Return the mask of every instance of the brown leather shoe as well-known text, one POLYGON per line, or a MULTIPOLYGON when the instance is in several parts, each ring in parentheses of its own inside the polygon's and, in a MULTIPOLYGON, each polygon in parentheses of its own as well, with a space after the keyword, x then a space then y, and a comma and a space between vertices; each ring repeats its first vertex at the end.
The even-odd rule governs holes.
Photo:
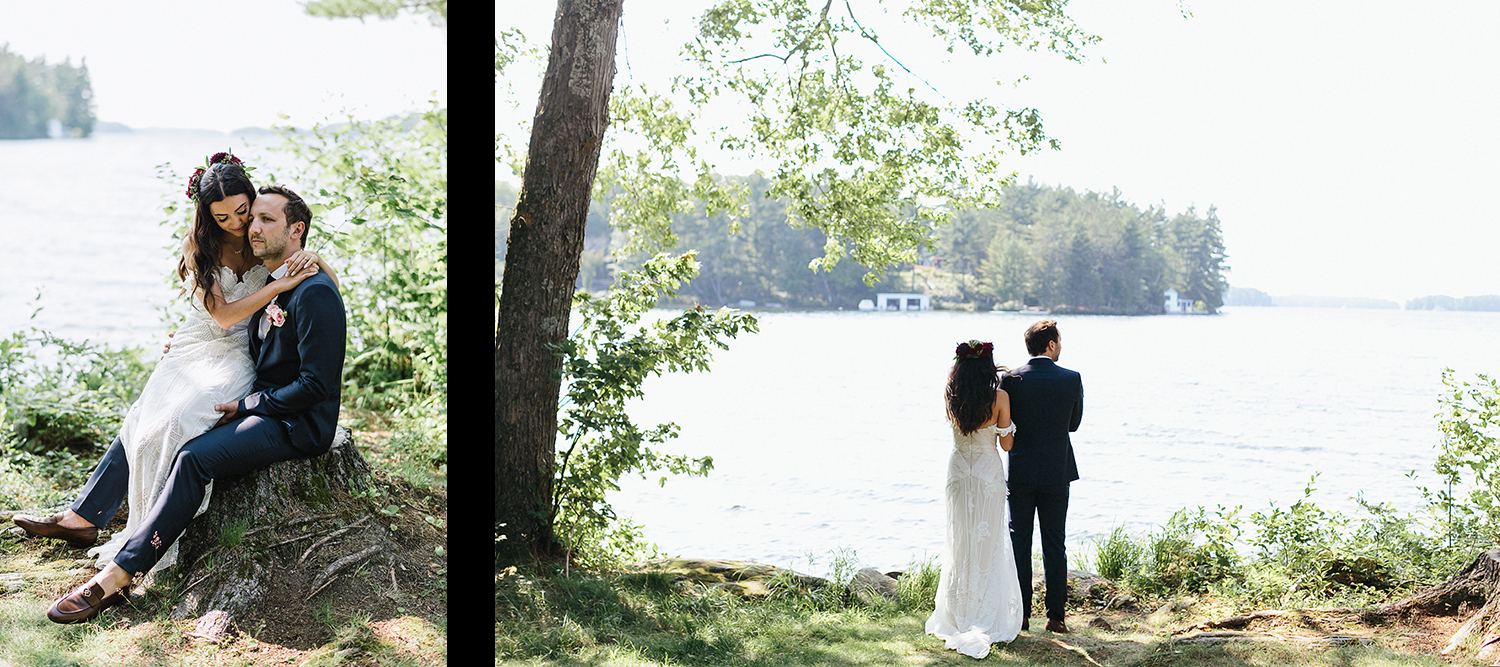
POLYGON ((95 545, 98 539, 99 531, 97 527, 79 528, 68 528, 58 524, 59 516, 55 515, 40 519, 27 518, 22 515, 15 515, 12 520, 28 533, 36 536, 61 539, 67 542, 70 546, 80 549, 86 549, 95 545))
POLYGON ((124 602, 129 590, 129 584, 111 595, 105 596, 102 588, 96 584, 87 583, 54 602, 47 611, 47 618, 56 623, 65 624, 86 621, 96 616, 106 608, 124 602))
POLYGON ((1068 634, 1070 631, 1062 620, 1049 619, 1046 625, 1046 631, 1061 634, 1068 634))
POLYGON ((1029 631, 1029 617, 1023 619, 1021 626, 1021 631, 1029 631))

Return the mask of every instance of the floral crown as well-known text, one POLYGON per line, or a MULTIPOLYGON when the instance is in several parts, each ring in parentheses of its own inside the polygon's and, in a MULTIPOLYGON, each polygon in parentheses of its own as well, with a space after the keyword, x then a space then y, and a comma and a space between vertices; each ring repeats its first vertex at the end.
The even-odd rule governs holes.
POLYGON ((194 173, 190 176, 186 193, 191 200, 196 202, 199 194, 201 180, 206 171, 216 164, 232 164, 240 167, 247 173, 255 169, 247 166, 237 157, 233 156, 231 152, 219 152, 206 159, 204 166, 195 169, 194 173))
POLYGON ((957 345, 955 358, 959 360, 978 358, 992 354, 993 344, 988 342, 982 342, 975 340, 971 340, 957 345))

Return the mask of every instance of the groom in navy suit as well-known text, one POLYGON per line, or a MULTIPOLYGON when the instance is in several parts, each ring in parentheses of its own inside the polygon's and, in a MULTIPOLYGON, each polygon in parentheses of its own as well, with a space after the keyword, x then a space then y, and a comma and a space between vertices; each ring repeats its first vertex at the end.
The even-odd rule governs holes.
MULTIPOLYGON (((235 403, 215 407, 224 414, 218 426, 252 414, 276 419, 284 424, 290 445, 310 457, 326 453, 332 446, 340 404, 346 328, 344 307, 335 282, 321 271, 282 295, 251 318, 250 354, 256 365, 256 377, 251 394, 235 403)), ((303 247, 310 227, 310 210, 297 194, 280 185, 262 186, 253 207, 249 238, 253 252, 270 267, 303 247)), ((272 272, 273 279, 281 277, 287 267, 283 263, 272 272)))
POLYGON ((1028 363, 1002 376, 1001 388, 1008 393, 1016 431, 1009 455, 1008 499, 1011 516, 1011 537, 1026 617, 1021 628, 1028 630, 1032 596, 1032 542, 1034 517, 1040 525, 1043 555, 1047 631, 1068 633, 1064 620, 1067 591, 1067 565, 1064 541, 1070 482, 1079 478, 1069 434, 1080 426, 1083 407, 1083 392, 1080 374, 1056 365, 1063 344, 1055 320, 1041 320, 1030 326, 1023 337, 1031 358, 1028 363))
MULTIPOLYGON (((81 587, 54 602, 47 612, 49 619, 59 623, 81 622, 122 601, 132 577, 148 571, 187 528, 203 498, 206 484, 217 478, 244 474, 286 460, 322 455, 332 447, 340 402, 347 319, 336 284, 326 273, 318 273, 281 295, 250 319, 250 346, 257 376, 250 394, 238 402, 215 406, 223 415, 212 430, 182 445, 158 500, 141 526, 100 573, 81 587)), ((298 195, 282 186, 262 186, 252 205, 248 242, 277 279, 285 273, 287 257, 302 248, 311 226, 311 211, 298 195)), ((106 524, 120 506, 129 479, 122 448, 111 448, 85 487, 74 509, 97 526, 106 524)), ((98 532, 38 524, 30 529, 37 534, 91 544, 98 532)))

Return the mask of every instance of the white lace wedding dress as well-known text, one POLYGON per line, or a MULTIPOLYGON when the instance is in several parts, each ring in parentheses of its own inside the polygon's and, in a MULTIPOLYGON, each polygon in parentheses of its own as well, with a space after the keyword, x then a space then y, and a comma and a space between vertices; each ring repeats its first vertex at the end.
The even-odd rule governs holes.
MULTIPOLYGON (((127 456, 130 474, 128 492, 129 514, 126 527, 107 542, 88 551, 100 569, 107 565, 147 516, 161 492, 180 446, 211 429, 221 415, 213 409, 216 404, 235 402, 249 393, 256 375, 249 351, 248 318, 227 329, 220 328, 196 298, 183 326, 173 335, 169 354, 158 363, 137 401, 130 407, 120 434, 127 456)), ((229 267, 219 267, 216 280, 226 300, 232 302, 262 289, 269 278, 265 266, 255 265, 239 278, 229 267)), ((150 572, 158 572, 175 562, 178 549, 175 542, 150 572)), ((212 489, 210 482, 195 516, 206 510, 212 489)))
POLYGON ((988 425, 966 436, 953 426, 954 449, 950 457, 946 488, 947 520, 946 551, 943 559, 934 611, 926 622, 926 632, 945 640, 946 647, 975 658, 986 658, 993 642, 1010 642, 1019 634, 1024 612, 1009 531, 1005 468, 996 444, 997 434, 1013 433, 1014 424, 1004 431, 988 425))

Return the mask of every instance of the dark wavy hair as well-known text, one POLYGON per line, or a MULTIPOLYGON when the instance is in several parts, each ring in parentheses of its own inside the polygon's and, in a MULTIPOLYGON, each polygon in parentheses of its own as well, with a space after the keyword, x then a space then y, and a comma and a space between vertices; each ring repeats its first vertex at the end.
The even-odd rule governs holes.
POLYGON ((980 355, 956 360, 950 372, 945 391, 947 415, 965 436, 975 431, 992 416, 996 394, 999 387, 999 379, 992 353, 986 349, 980 355))
POLYGON ((178 264, 179 279, 186 281, 191 274, 195 287, 203 291, 205 308, 212 310, 214 300, 208 297, 215 282, 215 269, 219 264, 225 233, 217 224, 210 209, 210 204, 241 194, 247 195, 251 204, 258 194, 244 169, 236 164, 213 163, 200 179, 194 217, 187 235, 183 255, 178 264))

